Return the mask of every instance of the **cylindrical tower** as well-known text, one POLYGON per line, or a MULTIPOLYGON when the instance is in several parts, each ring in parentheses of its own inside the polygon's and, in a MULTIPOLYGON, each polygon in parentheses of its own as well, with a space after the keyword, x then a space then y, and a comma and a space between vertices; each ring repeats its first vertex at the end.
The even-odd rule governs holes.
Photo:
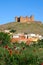
POLYGON ((18 17, 16 15, 15 19, 16 23, 18 21, 18 17))

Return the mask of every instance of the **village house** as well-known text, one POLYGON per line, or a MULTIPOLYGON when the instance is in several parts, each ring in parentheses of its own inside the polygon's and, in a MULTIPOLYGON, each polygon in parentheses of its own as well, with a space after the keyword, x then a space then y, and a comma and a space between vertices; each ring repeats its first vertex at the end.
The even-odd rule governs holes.
POLYGON ((42 38, 42 36, 38 34, 32 34, 34 33, 26 34, 22 33, 14 34, 9 31, 11 30, 4 30, 4 32, 9 34, 11 38, 11 42, 13 43, 16 42, 20 42, 18 43, 24 42, 28 44, 33 41, 41 40, 42 38))
POLYGON ((12 43, 17 42, 21 43, 22 42, 28 43, 28 44, 33 41, 35 41, 36 43, 37 40, 42 38, 42 36, 37 34, 26 34, 28 35, 24 34, 17 34, 12 36, 14 37, 11 39, 11 41, 12 43))
POLYGON ((10 33, 10 30, 4 30, 5 33, 10 33))

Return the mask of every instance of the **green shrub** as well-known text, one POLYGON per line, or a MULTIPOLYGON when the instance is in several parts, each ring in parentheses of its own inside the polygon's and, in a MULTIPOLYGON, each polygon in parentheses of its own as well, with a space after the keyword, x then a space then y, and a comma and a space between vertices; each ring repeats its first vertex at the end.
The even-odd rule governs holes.
POLYGON ((6 44, 10 43, 10 36, 6 33, 0 32, 0 41, 3 41, 1 42, 0 42, 0 46, 3 45, 8 45, 6 44))
POLYGON ((16 32, 16 30, 13 30, 13 29, 9 31, 12 33, 16 32))

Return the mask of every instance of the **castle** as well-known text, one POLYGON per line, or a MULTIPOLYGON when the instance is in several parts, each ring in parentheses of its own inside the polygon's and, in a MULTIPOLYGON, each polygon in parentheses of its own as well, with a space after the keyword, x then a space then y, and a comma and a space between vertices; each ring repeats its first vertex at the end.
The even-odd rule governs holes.
POLYGON ((15 21, 18 22, 24 23, 25 22, 34 22, 34 16, 27 17, 29 16, 24 17, 20 16, 21 17, 15 17, 15 21))

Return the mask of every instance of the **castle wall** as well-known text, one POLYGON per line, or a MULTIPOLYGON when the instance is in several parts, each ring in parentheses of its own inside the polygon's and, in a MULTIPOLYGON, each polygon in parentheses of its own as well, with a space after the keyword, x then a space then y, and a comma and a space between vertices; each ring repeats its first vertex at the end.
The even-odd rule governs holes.
POLYGON ((29 22, 33 22, 34 20, 34 16, 27 17, 29 16, 24 17, 20 16, 21 17, 15 17, 16 22, 22 22, 20 23, 29 22))

